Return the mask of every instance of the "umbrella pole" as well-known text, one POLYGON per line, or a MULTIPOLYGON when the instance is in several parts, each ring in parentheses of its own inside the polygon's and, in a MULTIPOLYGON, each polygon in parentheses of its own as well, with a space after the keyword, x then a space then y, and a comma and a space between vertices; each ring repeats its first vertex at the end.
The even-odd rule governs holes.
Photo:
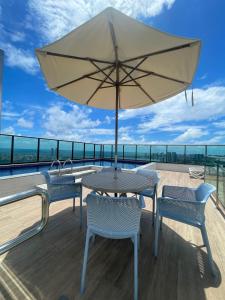
POLYGON ((117 169, 118 153, 118 118, 119 102, 119 86, 117 83, 116 88, 116 101, 115 118, 115 156, 114 167, 116 171, 117 169))

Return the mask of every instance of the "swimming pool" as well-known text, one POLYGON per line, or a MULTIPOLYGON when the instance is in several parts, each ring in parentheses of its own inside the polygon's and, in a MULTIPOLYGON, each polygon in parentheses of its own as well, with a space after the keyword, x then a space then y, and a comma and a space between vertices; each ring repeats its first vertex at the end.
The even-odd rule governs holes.
MULTIPOLYGON (((9 167, 5 167, 1 169, 0 170, 0 177, 13 175, 17 175, 31 173, 40 172, 44 171, 49 170, 50 166, 50 164, 46 165, 24 166, 9 167)), ((110 161, 107 161, 97 160, 95 161, 91 161, 73 162, 73 167, 76 167, 90 165, 105 166, 110 167, 108 166, 113 166, 114 162, 110 161)), ((139 164, 127 162, 118 162, 118 167, 128 169, 137 168, 135 167, 140 166, 140 162, 139 164)), ((72 165, 68 164, 67 163, 66 168, 70 168, 71 166, 72 165)))

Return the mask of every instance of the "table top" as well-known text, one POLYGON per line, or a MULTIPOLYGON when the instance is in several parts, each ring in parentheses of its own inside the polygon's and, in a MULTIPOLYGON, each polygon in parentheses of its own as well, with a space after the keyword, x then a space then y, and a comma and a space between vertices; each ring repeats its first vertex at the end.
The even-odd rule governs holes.
POLYGON ((117 178, 115 178, 115 173, 114 171, 110 171, 108 172, 101 172, 83 177, 82 182, 83 185, 88 188, 96 191, 116 193, 126 193, 130 192, 133 193, 137 193, 142 191, 149 187, 150 184, 149 179, 141 175, 135 173, 121 172, 116 172, 117 174, 117 178))

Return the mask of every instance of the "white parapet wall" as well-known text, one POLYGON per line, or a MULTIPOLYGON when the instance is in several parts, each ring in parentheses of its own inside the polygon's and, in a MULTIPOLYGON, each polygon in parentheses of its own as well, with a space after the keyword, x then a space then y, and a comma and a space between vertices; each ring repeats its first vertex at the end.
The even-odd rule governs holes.
MULTIPOLYGON (((36 173, 32 173, 16 175, 0 177, 0 198, 14 194, 21 192, 23 192, 34 188, 38 185, 45 183, 44 177, 42 176, 40 172, 34 172, 36 173)), ((88 166, 76 167, 74 167, 72 171, 74 174, 74 172, 78 174, 78 178, 82 177, 86 173, 83 171, 93 170, 98 170, 97 166, 89 165, 88 166), (83 173, 83 175, 79 176, 79 173, 83 173)), ((60 174, 67 173, 71 173, 71 168, 67 168, 62 170, 64 171, 60 174)), ((57 172, 58 171, 52 171, 53 174, 57 172)), ((102 168, 100 167, 99 167, 100 170, 102 168)))

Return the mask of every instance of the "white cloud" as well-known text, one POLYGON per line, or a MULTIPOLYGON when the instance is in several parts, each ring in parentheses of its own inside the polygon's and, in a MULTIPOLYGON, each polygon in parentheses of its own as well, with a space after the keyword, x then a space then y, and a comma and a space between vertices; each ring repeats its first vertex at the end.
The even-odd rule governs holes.
POLYGON ((34 124, 33 123, 32 121, 28 120, 26 120, 22 117, 17 120, 17 125, 23 128, 32 129, 34 124))
POLYGON ((176 0, 142 0, 138 1, 134 0, 112 0, 108 1, 102 0, 98 0, 94 1, 90 0, 72 0, 64 1, 42 0, 29 0, 28 5, 28 9, 30 13, 28 17, 29 20, 34 20, 38 23, 35 27, 42 35, 45 40, 52 41, 62 36, 100 12, 107 7, 111 6, 121 11, 126 14, 136 18, 143 16, 144 17, 153 17, 161 13, 164 8, 169 9, 171 8, 175 1, 176 0))
POLYGON ((0 42, 0 47, 4 50, 6 58, 6 64, 11 67, 17 67, 30 74, 36 74, 38 70, 38 66, 37 61, 33 54, 32 54, 27 50, 23 50, 25 49, 18 48, 11 44, 10 43, 0 42))
POLYGON ((181 134, 173 140, 173 143, 186 143, 184 142, 192 143, 196 140, 200 140, 202 136, 204 136, 208 134, 208 132, 198 128, 190 128, 185 131, 185 132, 181 134))
POLYGON ((204 89, 195 89, 194 92, 195 105, 192 107, 190 103, 186 105, 185 99, 183 93, 157 104, 150 106, 134 110, 125 110, 120 113, 120 119, 123 120, 131 119, 137 117, 143 118, 142 119, 139 125, 139 129, 143 132, 148 132, 154 129, 160 129, 176 125, 185 125, 181 122, 195 122, 204 121, 208 125, 210 120, 212 121, 217 117, 225 115, 225 86, 217 86, 204 89))
POLYGON ((8 126, 10 127, 3 128, 1 132, 1 133, 5 134, 9 134, 14 135, 15 133, 15 131, 13 127, 12 126, 8 126))
POLYGON ((2 119, 7 120, 11 120, 16 118, 20 115, 18 113, 7 111, 3 111, 2 114, 2 119))
POLYGON ((225 120, 221 121, 215 122, 213 122, 213 125, 219 128, 225 128, 225 120))
MULTIPOLYGON (((56 137, 75 140, 86 140, 90 135, 94 134, 98 134, 97 127, 102 123, 98 120, 92 120, 90 116, 92 110, 88 108, 84 107, 81 108, 77 105, 68 103, 66 109, 60 104, 55 104, 54 106, 50 106, 46 111, 45 115, 43 117, 43 126, 46 131, 46 136, 56 137)), ((99 134, 105 134, 103 132, 99 134)))
POLYGON ((10 38, 12 41, 13 42, 21 42, 25 40, 25 34, 24 32, 14 31, 15 32, 11 32, 10 37, 10 38))

